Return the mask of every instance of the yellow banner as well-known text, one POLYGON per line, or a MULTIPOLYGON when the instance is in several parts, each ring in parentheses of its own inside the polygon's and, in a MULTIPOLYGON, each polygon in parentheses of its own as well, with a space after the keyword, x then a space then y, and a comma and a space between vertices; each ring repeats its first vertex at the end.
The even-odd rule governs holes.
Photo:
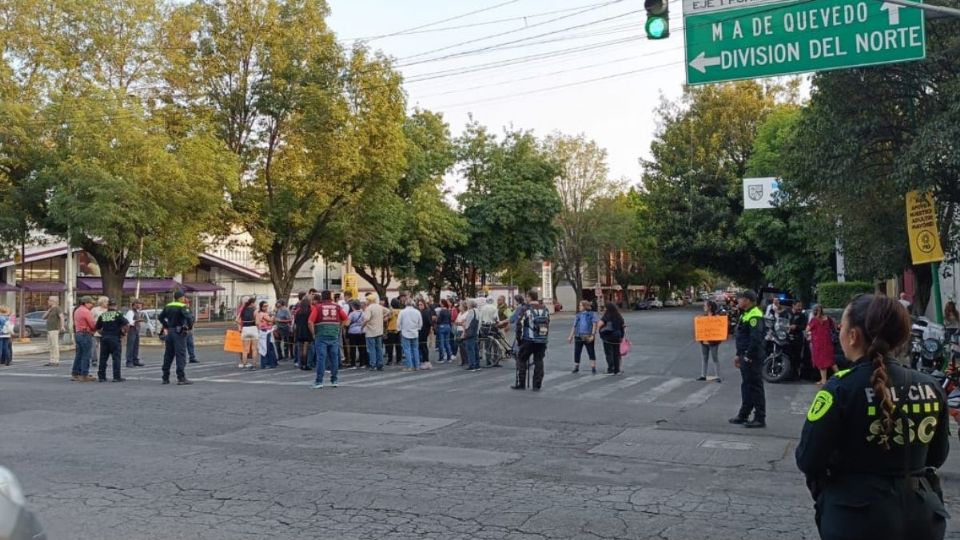
POLYGON ((906 200, 907 226, 913 264, 922 264, 943 261, 944 257, 937 225, 937 218, 935 202, 931 193, 927 193, 922 195, 915 191, 907 192, 906 200))

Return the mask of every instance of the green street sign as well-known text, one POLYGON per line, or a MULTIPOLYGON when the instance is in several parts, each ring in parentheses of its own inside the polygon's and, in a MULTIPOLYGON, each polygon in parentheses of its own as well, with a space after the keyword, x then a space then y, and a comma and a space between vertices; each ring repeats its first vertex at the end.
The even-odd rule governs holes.
POLYGON ((746 0, 685 0, 684 24, 687 83, 693 85, 916 60, 925 58, 925 32, 923 11, 879 0, 795 0, 776 3, 769 0, 753 0, 755 4, 747 8, 737 8, 746 0))

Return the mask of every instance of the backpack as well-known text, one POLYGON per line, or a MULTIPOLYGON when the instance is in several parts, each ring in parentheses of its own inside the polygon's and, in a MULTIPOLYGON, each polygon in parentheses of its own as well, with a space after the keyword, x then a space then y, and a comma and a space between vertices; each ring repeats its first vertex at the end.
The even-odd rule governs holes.
POLYGON ((542 306, 537 307, 532 305, 527 307, 525 315, 526 326, 529 330, 528 339, 534 343, 547 343, 548 339, 550 319, 548 310, 542 306))

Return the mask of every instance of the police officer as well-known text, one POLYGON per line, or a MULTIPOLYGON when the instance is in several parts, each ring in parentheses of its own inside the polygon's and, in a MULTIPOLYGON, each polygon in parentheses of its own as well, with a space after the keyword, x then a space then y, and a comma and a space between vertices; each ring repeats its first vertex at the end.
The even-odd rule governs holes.
POLYGON ((121 337, 126 334, 129 322, 118 310, 116 300, 110 299, 107 304, 107 310, 100 315, 96 324, 96 329, 101 335, 101 342, 98 367, 98 382, 107 382, 106 375, 107 359, 112 356, 112 382, 122 382, 126 381, 121 376, 121 337))
POLYGON ((739 424, 749 428, 765 428, 765 397, 763 385, 762 373, 764 358, 764 340, 765 336, 763 312, 757 307, 757 296, 753 291, 747 290, 737 295, 739 309, 742 314, 736 329, 736 356, 733 363, 740 371, 742 380, 741 385, 741 406, 737 415, 728 421, 733 424, 739 424), (753 419, 748 418, 753 411, 753 419))
POLYGON ((842 349, 847 359, 856 359, 852 368, 838 373, 817 393, 809 410, 796 453, 797 466, 807 476, 807 484, 815 501, 816 521, 822 539, 842 539, 928 540, 944 538, 946 513, 934 469, 943 465, 949 451, 948 409, 942 389, 930 376, 908 369, 895 362, 891 354, 910 337, 911 319, 905 308, 895 300, 884 296, 864 295, 853 300, 843 315, 840 337, 842 349))
POLYGON ((186 305, 183 301, 184 293, 178 290, 174 294, 174 301, 167 304, 158 316, 158 320, 162 326, 165 337, 165 349, 162 367, 162 384, 169 384, 170 368, 175 357, 176 360, 177 385, 188 385, 193 383, 186 378, 185 372, 186 358, 186 341, 187 333, 192 329, 192 317, 186 305))

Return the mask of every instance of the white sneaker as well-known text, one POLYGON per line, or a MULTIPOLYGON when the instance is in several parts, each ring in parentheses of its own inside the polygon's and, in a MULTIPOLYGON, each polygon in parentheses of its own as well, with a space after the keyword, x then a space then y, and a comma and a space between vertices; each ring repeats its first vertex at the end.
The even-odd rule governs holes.
POLYGON ((245 364, 244 363, 240 363, 236 366, 241 369, 245 368, 245 364))

